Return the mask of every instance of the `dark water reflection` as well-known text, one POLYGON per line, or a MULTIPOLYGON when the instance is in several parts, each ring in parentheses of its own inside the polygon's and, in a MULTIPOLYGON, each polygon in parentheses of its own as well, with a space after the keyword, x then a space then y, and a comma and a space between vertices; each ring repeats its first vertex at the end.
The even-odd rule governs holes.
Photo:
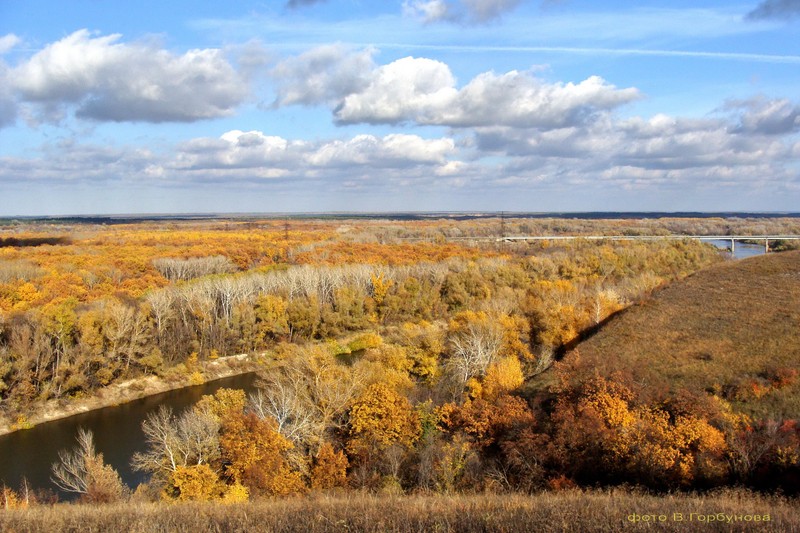
POLYGON ((256 375, 251 373, 222 379, 201 385, 167 392, 116 406, 80 414, 64 419, 41 424, 29 430, 20 431, 0 437, 0 483, 16 489, 25 477, 33 488, 56 489, 50 480, 50 470, 52 463, 57 462, 59 450, 73 447, 78 428, 83 427, 93 431, 97 450, 103 453, 105 462, 116 468, 125 483, 133 488, 146 479, 146 474, 131 470, 130 459, 134 452, 143 450, 144 445, 141 424, 150 412, 155 410, 161 405, 167 405, 178 413, 194 404, 205 394, 211 394, 220 388, 242 389, 249 392, 254 389, 256 375))

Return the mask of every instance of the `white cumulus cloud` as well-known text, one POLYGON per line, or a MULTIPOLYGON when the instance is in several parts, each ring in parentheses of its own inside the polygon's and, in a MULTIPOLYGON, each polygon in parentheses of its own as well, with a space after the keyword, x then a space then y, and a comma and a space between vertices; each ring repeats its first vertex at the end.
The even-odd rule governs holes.
POLYGON ((737 131, 757 134, 774 135, 782 135, 800 131, 800 105, 794 103, 787 99, 768 99, 760 97, 742 101, 731 101, 726 107, 735 111, 738 117, 737 131))
POLYGON ((454 126, 477 126, 500 124, 516 127, 530 127, 549 129, 568 127, 583 123, 597 112, 612 109, 641 97, 639 91, 634 88, 618 89, 596 75, 578 83, 545 83, 528 73, 512 71, 505 74, 499 75, 490 72, 479 75, 459 91, 451 106, 443 106, 432 122, 454 126))
POLYGON ((405 15, 421 19, 424 23, 430 23, 448 19, 449 15, 449 8, 448 3, 443 0, 406 0, 403 4, 403 12, 405 15))
POLYGON ((352 51, 342 45, 335 44, 320 46, 294 57, 285 59, 274 67, 270 73, 277 83, 276 105, 290 105, 295 104, 312 105, 337 101, 352 93, 362 90, 369 83, 369 75, 374 68, 373 57, 375 49, 352 51))
POLYGON ((280 137, 266 135, 262 132, 233 130, 225 133, 218 138, 197 138, 182 144, 170 165, 176 170, 183 172, 239 175, 249 172, 256 176, 275 177, 290 175, 298 177, 318 175, 320 171, 335 175, 349 172, 358 167, 369 169, 390 169, 397 171, 423 166, 431 168, 433 172, 452 163, 449 159, 456 151, 455 142, 449 138, 427 139, 414 135, 404 134, 391 134, 381 137, 362 134, 346 140, 330 140, 313 143, 301 140, 288 140, 280 137))
POLYGON ((787 137, 758 134, 737 130, 732 120, 712 118, 698 119, 674 117, 660 114, 647 119, 638 117, 622 120, 606 117, 587 126, 544 131, 503 127, 476 129, 474 145, 481 154, 508 157, 508 163, 497 172, 497 176, 511 175, 519 178, 543 176, 575 184, 596 182, 597 177, 625 186, 648 187, 654 189, 664 184, 707 185, 733 183, 747 185, 759 180, 780 178, 795 182, 798 177, 786 178, 787 171, 798 160, 787 137))
POLYGON ((584 123, 600 112, 607 111, 640 98, 640 92, 634 88, 619 89, 596 75, 578 83, 546 83, 529 72, 512 71, 501 75, 490 72, 480 74, 459 90, 447 64, 429 59, 407 57, 376 69, 368 86, 363 91, 346 96, 334 113, 338 123, 389 123, 412 122, 420 124, 459 127, 473 127, 499 125, 547 129, 568 127, 584 123))
POLYGON ((406 57, 380 67, 373 72, 368 86, 362 91, 347 96, 335 112, 336 120, 341 123, 395 123, 409 121, 429 123, 431 118, 436 116, 443 107, 450 105, 457 94, 455 87, 455 80, 449 68, 445 63, 425 58, 406 57))
POLYGON ((77 116, 102 121, 186 122, 229 115, 248 95, 247 83, 227 60, 222 51, 215 49, 195 49, 178 55, 146 43, 120 43, 121 35, 93 36, 88 30, 79 30, 61 40, 49 45, 13 70, 14 87, 26 101, 52 106, 75 105, 77 116))
POLYGON ((447 138, 428 140, 415 135, 401 134, 391 134, 381 138, 370 135, 359 135, 347 141, 334 141, 323 144, 313 153, 309 155, 309 162, 315 166, 364 165, 379 167, 398 167, 421 164, 439 165, 447 163, 447 156, 454 152, 455 146, 453 140, 447 138))

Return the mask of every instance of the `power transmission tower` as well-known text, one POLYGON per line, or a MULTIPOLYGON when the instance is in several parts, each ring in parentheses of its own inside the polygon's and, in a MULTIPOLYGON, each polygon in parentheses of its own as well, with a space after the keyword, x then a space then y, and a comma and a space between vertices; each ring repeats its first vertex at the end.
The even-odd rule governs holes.
POLYGON ((501 210, 500 215, 500 250, 505 250, 506 246, 506 227, 505 212, 501 210))

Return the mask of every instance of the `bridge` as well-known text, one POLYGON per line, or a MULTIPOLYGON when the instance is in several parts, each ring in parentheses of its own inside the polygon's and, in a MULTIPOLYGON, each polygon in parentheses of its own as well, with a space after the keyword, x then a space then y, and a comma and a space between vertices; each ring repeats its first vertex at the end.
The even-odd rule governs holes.
POLYGON ((704 241, 731 241, 731 252, 735 252, 735 241, 764 241, 765 252, 769 252, 769 241, 800 240, 800 235, 550 235, 548 236, 505 236, 493 238, 498 242, 541 241, 576 240, 657 240, 668 239, 675 240, 694 239, 704 241))

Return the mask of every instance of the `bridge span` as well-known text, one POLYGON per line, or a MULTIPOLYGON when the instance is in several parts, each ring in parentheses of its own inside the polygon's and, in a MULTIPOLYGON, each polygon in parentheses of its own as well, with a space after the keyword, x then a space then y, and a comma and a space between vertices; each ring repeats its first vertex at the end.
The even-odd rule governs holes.
POLYGON ((675 240, 692 239, 708 241, 731 241, 731 251, 735 252, 735 241, 764 241, 765 252, 769 252, 769 241, 800 240, 800 235, 562 235, 526 236, 503 236, 493 239, 499 242, 538 241, 581 240, 655 240, 668 239, 675 240))

